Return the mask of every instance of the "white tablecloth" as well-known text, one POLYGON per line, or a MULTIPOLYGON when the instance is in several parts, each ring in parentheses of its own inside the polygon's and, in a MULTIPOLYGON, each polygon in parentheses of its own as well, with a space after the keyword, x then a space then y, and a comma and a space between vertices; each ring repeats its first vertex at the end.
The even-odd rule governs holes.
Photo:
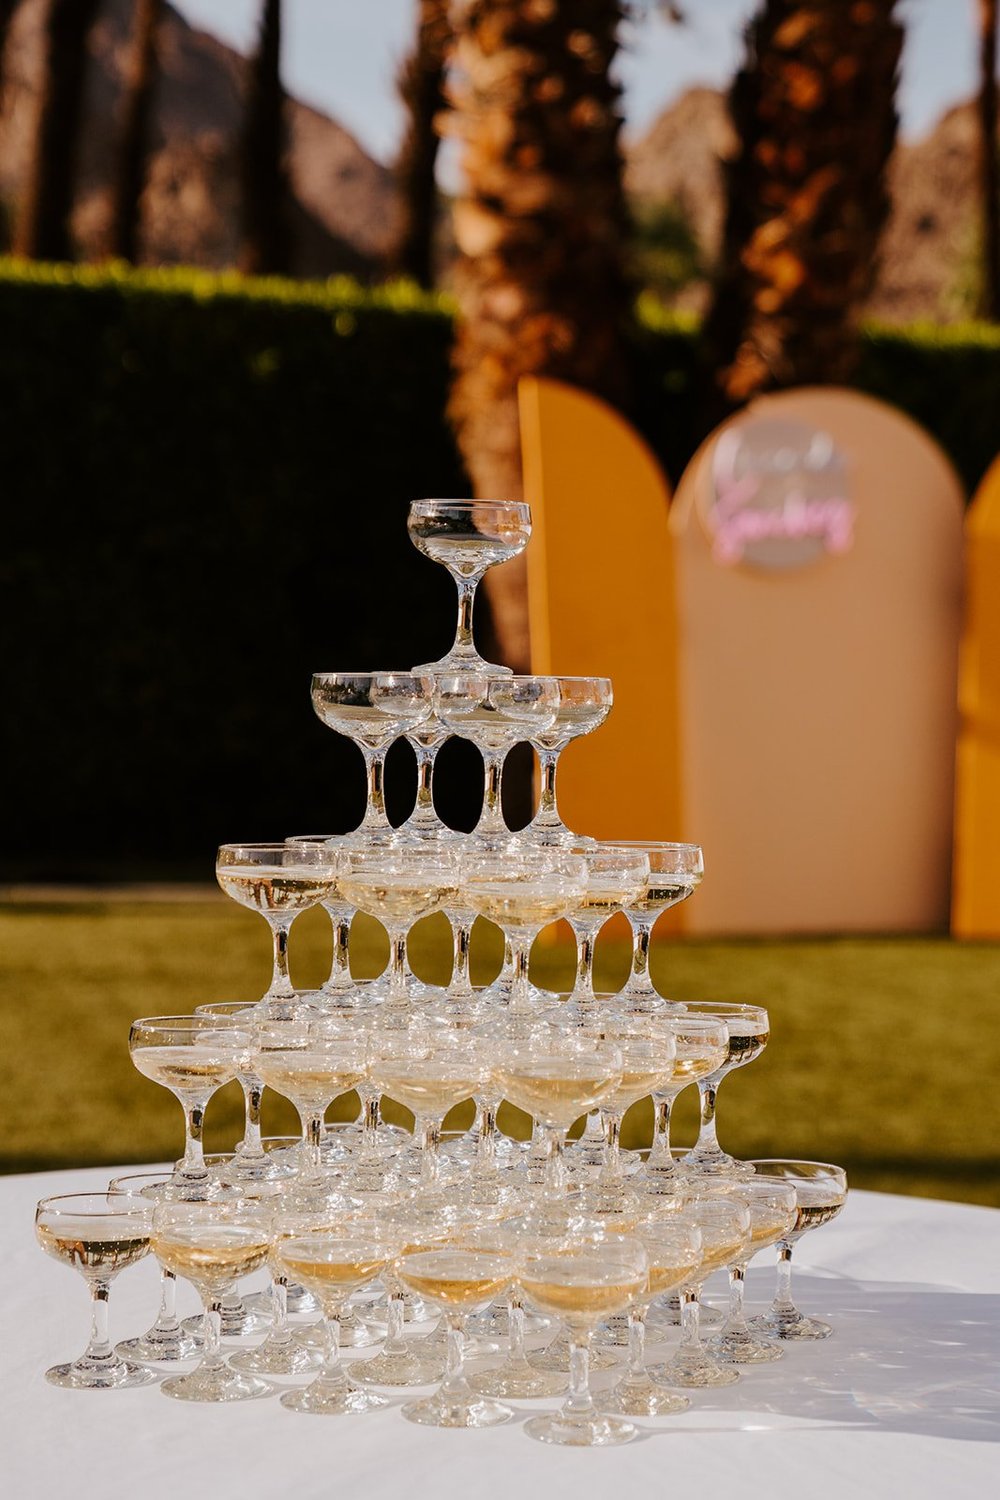
MULTIPOLYGON (((0 1493, 8 1500, 64 1495, 152 1500, 203 1495, 215 1500, 325 1500, 338 1495, 358 1500, 445 1500, 461 1494, 475 1500, 587 1500, 601 1492, 616 1500, 684 1496, 686 1500, 817 1500, 861 1496, 938 1500, 994 1494, 1000 1473, 1000 1404, 997 1356, 1000 1339, 1000 1211, 855 1191, 838 1222, 805 1238, 796 1252, 795 1290, 800 1307, 833 1320, 836 1335, 820 1344, 792 1347, 778 1364, 747 1371, 734 1388, 693 1394, 691 1410, 679 1416, 639 1422, 643 1436, 626 1446, 600 1450, 555 1449, 532 1441, 518 1429, 524 1415, 554 1404, 517 1402, 518 1419, 504 1427, 483 1431, 441 1431, 408 1424, 394 1407, 356 1417, 308 1417, 287 1411, 274 1399, 223 1406, 173 1402, 153 1388, 93 1394, 55 1389, 42 1378, 46 1367, 83 1351, 90 1313, 83 1280, 44 1255, 33 1239, 33 1207, 41 1195, 105 1187, 109 1170, 0 1178, 0 1233, 3 1251, 0 1302, 0 1493)), ((151 1259, 117 1278, 111 1298, 112 1337, 123 1338, 147 1328, 155 1311, 157 1272, 151 1259)), ((773 1287, 769 1263, 750 1271, 749 1301, 761 1303, 773 1287)), ((195 1294, 185 1286, 186 1310, 196 1310, 195 1294)))

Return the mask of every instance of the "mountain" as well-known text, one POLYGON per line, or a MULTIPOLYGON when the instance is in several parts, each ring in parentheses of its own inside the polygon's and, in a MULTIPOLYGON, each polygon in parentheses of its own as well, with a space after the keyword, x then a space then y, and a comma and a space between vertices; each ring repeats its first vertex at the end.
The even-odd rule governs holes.
MULTIPOLYGON (((923 318, 945 321, 971 312, 975 263, 977 196, 975 175, 976 125, 974 105, 964 104, 949 110, 923 140, 898 144, 890 165, 891 214, 882 238, 879 273, 866 310, 872 317, 899 323, 923 318)), ((736 145, 723 94, 703 87, 687 91, 662 112, 644 135, 627 147, 626 187, 638 200, 671 201, 683 211, 709 265, 719 253, 724 211, 722 161, 736 145)), ((682 298, 687 306, 703 307, 707 289, 702 283, 688 289, 682 298)))
MULTIPOLYGON (((191 26, 168 5, 161 34, 161 75, 158 83, 147 187, 143 203, 143 260, 150 262, 220 266, 234 263, 238 250, 237 148, 242 115, 245 60, 224 44, 191 26)), ((390 172, 370 157, 342 125, 297 100, 289 100, 289 170, 293 196, 294 272, 321 277, 339 270, 371 275, 388 248, 393 230, 395 196, 390 172)), ((91 37, 81 148, 81 167, 74 228, 83 256, 101 254, 108 221, 108 184, 130 37, 132 8, 130 0, 106 0, 91 37)), ((42 53, 42 30, 46 0, 23 0, 12 25, 4 64, 5 84, 0 105, 0 197, 16 199, 28 167, 42 53)))

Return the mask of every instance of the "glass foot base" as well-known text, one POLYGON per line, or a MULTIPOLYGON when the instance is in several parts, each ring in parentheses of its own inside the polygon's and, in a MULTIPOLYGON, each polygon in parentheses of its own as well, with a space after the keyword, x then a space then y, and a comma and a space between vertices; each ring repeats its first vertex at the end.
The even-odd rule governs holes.
POLYGON ((731 1364, 721 1364, 708 1357, 679 1358, 675 1356, 673 1360, 660 1365, 650 1367, 648 1374, 657 1385, 690 1389, 714 1388, 735 1384, 740 1378, 740 1371, 731 1364))
MULTIPOLYGON (((535 1369, 545 1371, 555 1371, 567 1375, 569 1371, 569 1343, 561 1336, 542 1350, 529 1356, 529 1363, 535 1369)), ((620 1358, 592 1344, 589 1357, 589 1368, 591 1372, 614 1369, 620 1365, 620 1358)))
POLYGON ((819 1340, 827 1338, 833 1333, 832 1326, 820 1320, 799 1315, 790 1316, 784 1315, 765 1314, 748 1320, 748 1326, 753 1332, 768 1338, 776 1338, 785 1341, 808 1340, 819 1340))
POLYGON ((561 1413, 536 1417, 525 1423, 524 1431, 535 1440, 552 1444, 583 1446, 606 1446, 628 1442, 638 1435, 638 1430, 632 1423, 618 1417, 600 1414, 589 1417, 569 1417, 561 1413))
MULTIPOLYGON (((256 1336, 269 1330, 271 1325, 271 1318, 263 1312, 248 1309, 244 1303, 239 1310, 223 1309, 221 1320, 221 1336, 224 1340, 256 1336)), ((182 1327, 185 1332, 199 1337, 203 1331, 203 1315, 199 1314, 183 1320, 182 1327)))
POLYGON ((281 1397, 281 1405, 290 1410, 307 1414, 328 1415, 357 1414, 384 1407, 389 1404, 388 1400, 374 1392, 357 1387, 346 1381, 329 1383, 321 1379, 300 1390, 286 1391, 281 1397))
POLYGON ((420 1401, 407 1403, 401 1409, 403 1417, 416 1424, 450 1428, 479 1428, 500 1425, 509 1421, 514 1415, 512 1409, 496 1401, 483 1398, 452 1400, 435 1395, 420 1401))
POLYGON ((408 1350, 404 1352, 383 1353, 369 1360, 352 1365, 352 1375, 363 1382, 379 1385, 407 1387, 434 1384, 443 1378, 445 1363, 443 1358, 438 1359, 424 1354, 418 1355, 408 1350))
POLYGON ((201 1338, 188 1333, 179 1324, 176 1329, 162 1332, 152 1329, 145 1335, 120 1342, 116 1347, 116 1353, 126 1360, 161 1362, 176 1362, 188 1360, 200 1354, 203 1346, 201 1338))
POLYGON ((84 1359, 51 1367, 45 1373, 45 1379, 51 1384, 63 1388, 96 1390, 140 1387, 155 1383, 162 1377, 154 1371, 118 1358, 109 1359, 105 1362, 84 1359))
MULTIPOLYGON (((342 1349, 350 1348, 354 1349, 371 1347, 381 1342, 380 1338, 352 1314, 341 1323, 340 1345, 342 1349)), ((315 1324, 307 1324, 294 1329, 293 1335, 297 1343, 303 1348, 325 1350, 327 1334, 321 1321, 315 1324)))
MULTIPOLYGON (((663 1302, 655 1303, 647 1319, 647 1334, 650 1339, 658 1338, 664 1329, 681 1327, 680 1305, 677 1296, 667 1296, 663 1302)), ((701 1303, 699 1320, 701 1331, 722 1329, 726 1320, 726 1314, 707 1303, 701 1303)))
POLYGON ((784 1351, 776 1341, 745 1332, 718 1335, 706 1341, 706 1346, 714 1357, 721 1361, 738 1365, 770 1363, 784 1358, 784 1351))
POLYGON ((292 1339, 279 1344, 266 1341, 256 1349, 240 1351, 230 1357, 230 1367, 246 1373, 261 1375, 294 1375, 314 1372, 321 1361, 320 1353, 304 1346, 299 1342, 292 1339))
POLYGON ((680 1165, 684 1173, 697 1181, 703 1177, 720 1177, 734 1179, 745 1179, 755 1176, 755 1168, 750 1164, 739 1160, 723 1152, 699 1154, 690 1152, 681 1159, 680 1165))
POLYGON ((469 1376, 469 1383, 476 1392, 489 1397, 533 1399, 563 1394, 567 1387, 567 1375, 556 1371, 535 1370, 526 1360, 522 1362, 508 1362, 496 1368, 469 1376))
MULTIPOLYGON (((320 1312, 318 1301, 304 1287, 297 1285, 288 1285, 286 1292, 286 1307, 289 1314, 311 1314, 320 1312)), ((272 1306, 272 1299, 270 1291, 249 1294, 243 1299, 245 1308, 249 1311, 260 1313, 270 1318, 272 1306)))
POLYGON ((647 1376, 643 1375, 624 1380, 610 1390, 600 1401, 602 1408, 629 1416, 658 1416, 674 1414, 690 1409, 690 1400, 684 1395, 657 1387, 647 1376))
POLYGON ((430 676, 467 673, 509 676, 513 674, 512 669, 505 665, 488 662, 473 647, 465 650, 454 649, 437 661, 416 666, 411 669, 412 673, 430 676))
POLYGON ((208 1371, 196 1370, 187 1375, 171 1378, 163 1382, 160 1388, 163 1394, 178 1400, 220 1403, 263 1398, 275 1394, 278 1388, 273 1384, 258 1377, 240 1372, 225 1366, 219 1369, 208 1371))

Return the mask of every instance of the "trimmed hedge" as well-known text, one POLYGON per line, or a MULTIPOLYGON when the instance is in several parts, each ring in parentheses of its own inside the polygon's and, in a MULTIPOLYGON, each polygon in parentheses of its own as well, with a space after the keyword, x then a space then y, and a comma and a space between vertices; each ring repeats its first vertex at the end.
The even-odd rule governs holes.
MULTIPOLYGON (((365 291, 346 279, 313 285, 188 271, 31 265, 0 261, 0 490, 7 504, 0 575, 5 607, 6 805, 0 877, 47 878, 178 872, 207 876, 214 844, 224 838, 270 838, 310 826, 353 827, 363 800, 360 756, 313 718, 307 696, 312 669, 407 665, 442 654, 454 625, 454 592, 445 572, 419 557, 405 535, 406 504, 414 494, 464 494, 468 488, 444 418, 452 312, 448 302, 399 286, 365 291)), ((1000 447, 1000 330, 869 330, 858 384, 913 413, 944 443, 970 488, 1000 447)), ((695 324, 644 312, 638 420, 675 480, 697 441, 695 324)), ((481 762, 470 747, 452 744, 442 753, 441 802, 451 818, 468 823, 477 804, 481 762)), ((405 811, 409 751, 398 747, 388 795, 405 811)))

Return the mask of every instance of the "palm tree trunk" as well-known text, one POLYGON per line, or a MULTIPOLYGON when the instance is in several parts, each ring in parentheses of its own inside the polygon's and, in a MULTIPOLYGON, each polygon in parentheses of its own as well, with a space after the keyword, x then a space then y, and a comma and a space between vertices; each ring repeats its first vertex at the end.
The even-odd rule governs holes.
MULTIPOLYGON (((575 384, 621 406, 628 394, 627 332, 633 296, 624 265, 629 223, 622 184, 620 87, 611 78, 623 8, 618 0, 468 0, 458 14, 450 128, 462 140, 465 186, 453 213, 460 258, 456 279, 461 312, 454 351, 455 378, 449 410, 476 495, 517 499, 522 492, 516 390, 521 376, 541 373, 575 384)), ((496 632, 505 661, 522 670, 528 665, 528 643, 523 558, 485 576, 496 632)))
POLYGON ((433 246, 437 201, 435 173, 439 142, 436 119, 445 107, 444 80, 447 53, 451 37, 450 0, 418 0, 418 22, 415 48, 400 70, 398 89, 406 111, 407 124, 395 174, 400 197, 400 227, 389 261, 391 271, 410 277, 426 288, 433 286, 433 246))
POLYGON ((51 0, 45 26, 45 60, 27 191, 14 235, 14 253, 36 259, 64 260, 72 257, 69 222, 73 203, 87 56, 87 39, 98 10, 100 0, 51 0))
POLYGON ((163 0, 136 0, 132 50, 125 87, 121 132, 113 188, 109 249, 111 255, 134 263, 137 259, 140 202, 145 181, 150 121, 157 74, 157 53, 159 29, 163 13, 163 0))
POLYGON ((283 274, 289 270, 288 184, 285 163, 286 144, 285 95, 280 76, 281 0, 263 0, 257 50, 251 63, 245 122, 241 144, 242 234, 240 269, 247 274, 283 274))
POLYGON ((981 306, 982 316, 989 321, 1000 322, 1000 150, 998 146, 998 98, 997 75, 998 47, 998 0, 979 0, 980 32, 980 83, 978 97, 978 108, 980 131, 980 177, 981 183, 983 263, 981 306))
POLYGON ((896 136, 895 89, 903 32, 893 13, 896 0, 858 0, 851 4, 832 4, 827 0, 765 0, 748 31, 748 56, 730 91, 730 107, 740 146, 727 168, 727 210, 720 276, 702 338, 711 370, 706 416, 708 426, 728 409, 765 390, 805 383, 838 383, 848 377, 858 354, 856 320, 876 273, 878 239, 889 208, 885 174, 896 136))

